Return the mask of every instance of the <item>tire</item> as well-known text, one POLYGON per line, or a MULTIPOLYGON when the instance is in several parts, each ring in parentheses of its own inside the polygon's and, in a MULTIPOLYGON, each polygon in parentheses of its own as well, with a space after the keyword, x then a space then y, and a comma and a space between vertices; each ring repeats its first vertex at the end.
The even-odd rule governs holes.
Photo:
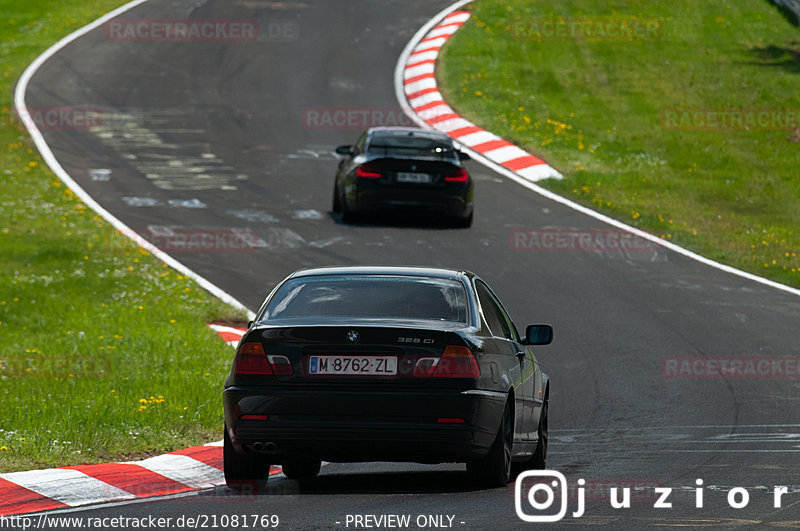
POLYGON ((453 225, 458 228, 471 228, 473 221, 473 213, 471 212, 467 217, 463 217, 455 218, 453 225))
POLYGON ((298 458, 287 460, 282 466, 283 473, 287 478, 297 480, 307 480, 316 477, 320 470, 321 466, 321 460, 312 458, 298 458))
POLYGON ((474 481, 483 487, 498 487, 507 485, 511 479, 511 457, 513 442, 513 420, 511 407, 508 403, 505 408, 502 420, 496 437, 486 457, 467 462, 467 471, 474 481))
POLYGON ((343 194, 339 199, 340 204, 341 220, 344 223, 348 223, 352 222, 356 220, 356 214, 348 207, 346 199, 343 194))
POLYGON ((548 441, 548 400, 544 401, 537 431, 538 435, 538 444, 531 458, 521 463, 515 463, 513 467, 513 474, 516 475, 526 470, 542 470, 546 469, 546 460, 548 441))
POLYGON ((336 182, 334 185, 333 196, 332 209, 333 213, 340 213, 341 211, 341 203, 338 192, 337 191, 336 182))
POLYGON ((539 441, 533 456, 529 461, 528 469, 546 469, 546 461, 548 441, 548 401, 546 400, 543 404, 538 429, 538 437, 539 441))
POLYGON ((265 457, 257 454, 248 454, 242 455, 236 452, 229 438, 227 427, 225 427, 223 449, 223 467, 226 484, 229 488, 240 491, 246 491, 254 493, 263 492, 266 488, 270 466, 265 457))

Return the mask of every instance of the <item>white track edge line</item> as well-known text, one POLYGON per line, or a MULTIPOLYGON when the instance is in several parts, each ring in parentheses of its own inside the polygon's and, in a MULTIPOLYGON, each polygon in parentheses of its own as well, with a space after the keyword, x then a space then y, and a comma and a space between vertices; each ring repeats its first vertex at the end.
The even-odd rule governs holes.
POLYGON ((30 80, 44 63, 67 45, 113 18, 147 1, 148 0, 134 0, 109 12, 87 25, 82 27, 61 39, 36 58, 25 70, 18 80, 14 93, 14 101, 16 112, 33 140, 42 157, 50 168, 67 187, 74 192, 77 197, 114 227, 167 265, 198 283, 201 287, 224 302, 247 313, 248 319, 252 320, 255 314, 234 297, 143 238, 94 200, 66 171, 58 161, 40 131, 31 117, 25 102, 26 91, 30 80))
MULTIPOLYGON (((606 215, 595 211, 537 185, 521 177, 514 172, 491 161, 477 152, 463 145, 454 139, 457 145, 474 159, 493 170, 538 194, 586 215, 664 247, 676 253, 716 269, 795 295, 800 296, 800 290, 712 260, 659 237, 621 222, 606 215)), ((395 85, 395 96, 406 115, 421 127, 428 129, 434 129, 417 115, 407 102, 404 91, 403 76, 405 65, 413 49, 431 29, 450 13, 473 1, 474 0, 459 0, 434 16, 414 34, 402 52, 395 67, 394 75, 395 85)))

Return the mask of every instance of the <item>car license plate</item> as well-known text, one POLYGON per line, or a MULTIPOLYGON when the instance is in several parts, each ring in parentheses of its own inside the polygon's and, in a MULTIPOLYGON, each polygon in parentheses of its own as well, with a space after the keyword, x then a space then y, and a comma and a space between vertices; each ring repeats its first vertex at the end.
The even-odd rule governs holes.
POLYGON ((308 373, 312 375, 361 375, 388 376, 397 374, 397 357, 393 356, 309 356, 308 373))
POLYGON ((420 183, 425 184, 431 182, 431 177, 429 174, 421 173, 401 172, 397 172, 397 181, 407 183, 420 183))

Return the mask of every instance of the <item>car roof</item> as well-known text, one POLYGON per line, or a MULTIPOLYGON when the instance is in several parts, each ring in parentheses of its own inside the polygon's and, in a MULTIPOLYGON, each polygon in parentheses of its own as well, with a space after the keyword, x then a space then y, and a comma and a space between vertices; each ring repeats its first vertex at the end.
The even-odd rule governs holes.
POLYGON ((443 141, 451 141, 450 137, 443 132, 412 127, 392 126, 371 127, 367 132, 369 136, 402 136, 407 135, 410 133, 415 136, 443 141))
POLYGON ((456 279, 471 278, 477 276, 470 271, 453 269, 427 267, 405 266, 332 266, 330 267, 323 267, 303 269, 298 270, 291 274, 289 278, 320 275, 387 275, 410 276, 419 276, 456 279))

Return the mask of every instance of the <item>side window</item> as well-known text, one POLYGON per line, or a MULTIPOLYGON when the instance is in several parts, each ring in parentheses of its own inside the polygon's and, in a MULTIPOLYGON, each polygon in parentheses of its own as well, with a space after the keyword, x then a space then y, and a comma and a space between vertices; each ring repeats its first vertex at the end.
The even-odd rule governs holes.
POLYGON ((493 336, 509 339, 514 339, 514 335, 511 330, 507 319, 504 312, 488 288, 484 283, 477 281, 476 285, 479 301, 488 326, 493 336))

